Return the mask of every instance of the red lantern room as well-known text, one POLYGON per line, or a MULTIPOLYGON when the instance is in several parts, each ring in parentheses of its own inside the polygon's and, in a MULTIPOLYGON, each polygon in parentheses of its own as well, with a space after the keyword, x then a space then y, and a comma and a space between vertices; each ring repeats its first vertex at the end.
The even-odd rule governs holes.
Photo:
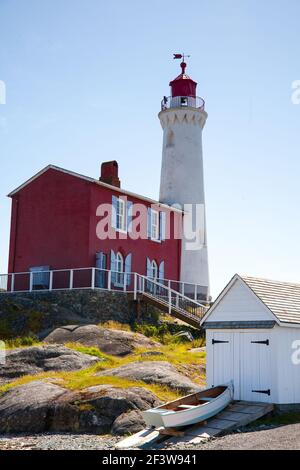
POLYGON ((191 97, 196 97, 196 92, 197 82, 196 82, 189 77, 185 72, 185 70, 187 65, 183 60, 180 65, 182 70, 182 73, 172 81, 170 83, 172 97, 182 96, 191 97))
POLYGON ((169 97, 164 96, 164 97, 161 103, 161 110, 163 111, 172 108, 185 107, 189 107, 196 108, 204 110, 205 103, 203 99, 196 96, 197 83, 188 76, 185 72, 187 64, 184 60, 184 54, 174 54, 174 59, 182 59, 180 65, 182 70, 181 74, 174 79, 169 84, 171 88, 171 96, 169 97))

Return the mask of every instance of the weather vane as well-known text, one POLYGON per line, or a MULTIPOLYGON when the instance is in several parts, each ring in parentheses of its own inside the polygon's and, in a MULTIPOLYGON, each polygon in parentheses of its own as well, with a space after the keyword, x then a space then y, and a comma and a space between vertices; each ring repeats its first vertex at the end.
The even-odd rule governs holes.
POLYGON ((191 56, 189 55, 185 55, 184 53, 180 54, 174 53, 173 55, 173 59, 182 59, 184 63, 185 59, 185 57, 188 58, 191 56))

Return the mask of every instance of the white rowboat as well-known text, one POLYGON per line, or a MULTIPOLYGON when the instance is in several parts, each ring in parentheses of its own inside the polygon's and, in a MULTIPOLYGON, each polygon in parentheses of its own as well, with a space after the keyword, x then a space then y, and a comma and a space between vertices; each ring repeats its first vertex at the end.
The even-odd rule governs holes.
POLYGON ((194 393, 152 409, 142 412, 143 418, 148 426, 171 428, 177 427, 181 427, 194 424, 199 422, 204 421, 222 411, 231 401, 233 397, 233 385, 231 384, 217 386, 194 393))

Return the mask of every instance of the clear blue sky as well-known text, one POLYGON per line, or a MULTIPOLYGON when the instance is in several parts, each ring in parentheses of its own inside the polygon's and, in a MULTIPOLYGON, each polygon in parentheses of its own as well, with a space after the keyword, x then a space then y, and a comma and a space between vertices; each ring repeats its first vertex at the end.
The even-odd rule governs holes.
POLYGON ((0 80, 5 81, 7 89, 7 105, 0 105, 0 271, 6 272, 11 203, 6 194, 46 165, 51 163, 98 178, 101 160, 118 159, 123 187, 154 198, 158 198, 161 156, 162 133, 157 116, 162 96, 169 91, 168 82, 178 74, 179 63, 171 59, 172 53, 184 51, 191 54, 187 71, 198 83, 198 95, 205 97, 208 118, 203 137, 210 271, 212 294, 216 295, 235 272, 300 282, 300 219, 299 215, 300 143, 300 107, 291 103, 291 83, 300 78, 299 51, 299 30, 300 2, 296 0, 211 0, 163 1, 109 0, 0 0, 0 80))

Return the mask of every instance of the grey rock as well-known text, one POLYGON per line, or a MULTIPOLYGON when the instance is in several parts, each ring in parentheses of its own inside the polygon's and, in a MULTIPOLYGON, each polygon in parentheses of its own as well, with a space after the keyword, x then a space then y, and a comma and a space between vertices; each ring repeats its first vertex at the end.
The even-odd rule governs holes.
POLYGON ((137 361, 118 367, 119 368, 107 369, 97 374, 99 375, 110 376, 117 376, 122 378, 145 382, 149 384, 153 383, 154 384, 164 385, 174 390, 177 390, 183 393, 192 393, 200 390, 199 386, 195 384, 185 376, 179 373, 173 365, 165 361, 137 361))
POLYGON ((0 383, 10 381, 24 375, 31 375, 46 371, 71 371, 86 368, 101 360, 100 358, 78 352, 61 345, 45 345, 41 346, 33 346, 25 348, 19 348, 7 351, 5 364, 0 367, 0 383))
POLYGON ((112 432, 121 435, 140 430, 145 426, 139 411, 156 406, 160 403, 155 395, 140 387, 134 387, 123 389, 105 385, 94 386, 80 391, 69 391, 55 384, 44 381, 34 381, 9 390, 0 397, 0 433, 17 433, 26 432, 30 433, 55 432, 73 432, 77 433, 84 432, 103 434, 112 432))
POLYGON ((129 411, 128 413, 124 413, 117 417, 113 424, 111 429, 111 433, 117 435, 123 435, 132 434, 138 432, 145 427, 145 423, 140 411, 134 411, 129 411))
POLYGON ((25 385, 14 388, 10 390, 0 397, 0 432, 10 433, 17 432, 43 432, 47 427, 47 418, 53 402, 60 396, 66 392, 64 389, 54 384, 39 381, 35 381, 25 385))
POLYGON ((121 356, 127 355, 133 352, 136 347, 147 348, 159 347, 160 344, 148 338, 141 334, 127 331, 110 329, 105 328, 95 325, 87 325, 83 326, 79 325, 68 325, 56 329, 45 338, 43 342, 50 343, 55 343, 64 344, 70 342, 80 343, 84 345, 98 347, 103 352, 110 355, 121 356))

